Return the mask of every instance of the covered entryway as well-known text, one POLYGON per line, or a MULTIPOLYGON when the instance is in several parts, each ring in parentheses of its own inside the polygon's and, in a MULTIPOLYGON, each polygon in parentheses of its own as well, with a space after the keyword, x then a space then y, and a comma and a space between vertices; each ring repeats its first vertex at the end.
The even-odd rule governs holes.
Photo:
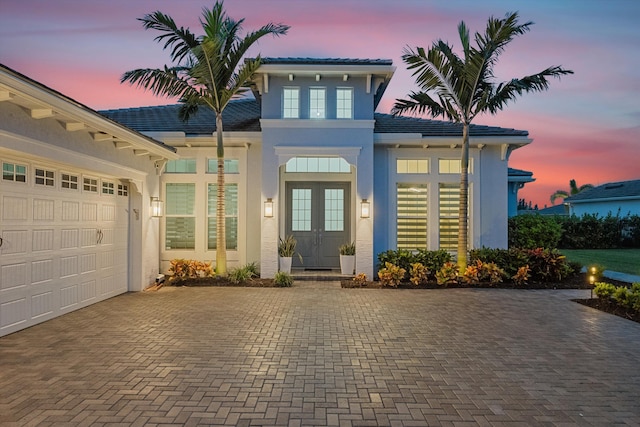
POLYGON ((129 184, 121 181, 47 164, 39 164, 2 157, 3 173, 0 191, 0 335, 5 335, 128 291, 128 268, 129 184))
POLYGON ((339 246, 344 243, 350 241, 350 182, 286 182, 286 234, 294 236, 298 242, 297 249, 303 260, 302 265, 299 258, 293 257, 293 268, 318 269, 328 269, 339 268, 339 246))

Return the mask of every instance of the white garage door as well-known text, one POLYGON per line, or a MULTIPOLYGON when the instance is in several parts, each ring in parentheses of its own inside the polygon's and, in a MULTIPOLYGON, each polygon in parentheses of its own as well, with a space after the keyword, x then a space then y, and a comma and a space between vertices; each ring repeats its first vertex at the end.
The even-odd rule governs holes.
POLYGON ((128 216, 128 187, 126 183, 80 171, 12 159, 2 158, 3 171, 0 186, 0 335, 5 335, 125 292, 128 288, 127 278, 128 216))

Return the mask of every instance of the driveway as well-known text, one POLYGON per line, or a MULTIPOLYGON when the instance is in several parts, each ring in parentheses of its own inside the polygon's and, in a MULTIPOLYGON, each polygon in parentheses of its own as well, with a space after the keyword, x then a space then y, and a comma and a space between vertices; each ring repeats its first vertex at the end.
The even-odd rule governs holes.
POLYGON ((443 426, 510 425, 571 426, 638 425, 640 418, 640 325, 572 302, 571 298, 588 296, 588 291, 538 291, 458 289, 422 290, 342 289, 335 283, 298 282, 294 288, 164 288, 159 291, 122 295, 0 339, 0 426, 99 425, 376 426, 443 426))

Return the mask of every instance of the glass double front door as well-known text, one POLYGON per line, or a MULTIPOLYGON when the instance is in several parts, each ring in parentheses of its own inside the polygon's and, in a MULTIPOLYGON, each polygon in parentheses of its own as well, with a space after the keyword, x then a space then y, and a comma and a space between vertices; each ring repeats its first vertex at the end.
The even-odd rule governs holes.
POLYGON ((297 256, 293 258, 293 267, 309 269, 326 269, 339 268, 339 246, 350 241, 350 184, 346 182, 286 182, 286 234, 295 236, 297 243, 297 251, 303 258, 302 264, 297 256))

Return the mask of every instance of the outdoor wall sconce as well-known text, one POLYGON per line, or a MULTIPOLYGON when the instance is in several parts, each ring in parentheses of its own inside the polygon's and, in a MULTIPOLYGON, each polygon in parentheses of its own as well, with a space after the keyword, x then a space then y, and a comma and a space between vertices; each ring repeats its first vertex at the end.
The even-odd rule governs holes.
POLYGON ((268 218, 272 218, 273 216, 273 203, 272 198, 268 198, 264 203, 264 217, 268 218))
POLYGON ((370 201, 369 203, 367 199, 362 199, 361 204, 360 218, 369 218, 370 216, 370 201))
POLYGON ((154 217, 162 217, 163 213, 163 207, 164 203, 157 197, 151 197, 151 216, 154 217))

